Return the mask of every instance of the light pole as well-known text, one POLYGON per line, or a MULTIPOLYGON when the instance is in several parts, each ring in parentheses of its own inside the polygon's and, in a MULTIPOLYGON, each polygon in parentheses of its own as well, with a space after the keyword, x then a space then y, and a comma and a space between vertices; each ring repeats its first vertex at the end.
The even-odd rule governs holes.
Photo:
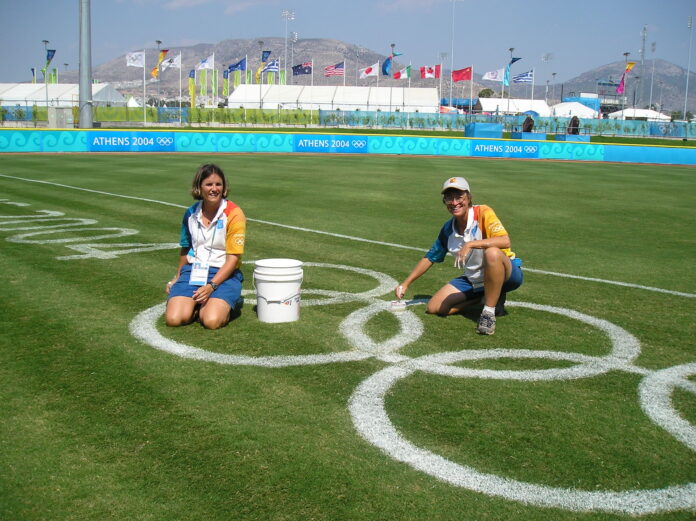
MULTIPOLYGON (((626 89, 627 77, 626 71, 627 65, 627 59, 630 54, 630 52, 624 52, 623 54, 625 58, 625 67, 623 75, 624 88, 624 92, 622 94, 622 111, 626 110, 625 109, 627 94, 627 87, 626 89)), ((625 114, 623 114, 623 119, 625 119, 625 114)))
POLYGON ((295 14, 294 10, 288 10, 286 9, 281 12, 281 16, 285 19, 285 46, 284 65, 283 69, 285 73, 285 77, 287 78, 287 54, 288 32, 288 22, 295 19, 295 14))
POLYGON ((693 17, 689 16, 688 21, 688 27, 690 35, 689 40, 689 49, 687 65, 686 83, 683 119, 686 121, 687 104, 688 94, 689 77, 690 71, 691 52, 692 46, 692 18, 693 17))
MULTIPOLYGON (((511 47, 510 49, 509 47, 510 57, 510 62, 508 66, 508 83, 509 81, 508 90, 508 100, 510 99, 511 95, 511 88, 512 82, 510 81, 509 74, 512 63, 513 55, 515 48, 511 47)), ((508 109, 509 107, 509 102, 508 104, 508 109)), ((504 83, 503 81, 503 85, 504 87, 504 83)))
POLYGON ((649 109, 654 110, 652 105, 653 91, 654 76, 655 68, 655 58, 656 42, 652 42, 651 46, 652 54, 653 52, 652 66, 652 70, 650 88, 649 105, 649 109))
MULTIPOLYGON (((294 31, 290 33, 291 49, 291 66, 292 68, 292 63, 294 63, 294 44, 297 42, 298 38, 298 33, 294 31)), ((294 75, 291 74, 291 83, 294 84, 294 75)))
POLYGON ((555 102, 555 78, 557 73, 556 72, 552 72, 552 102, 555 102))
POLYGON ((442 73, 444 69, 444 61, 448 55, 448 53, 446 52, 440 52, 439 57, 440 55, 440 67, 439 90, 439 104, 442 104, 442 99, 443 95, 442 88, 442 83, 443 75, 442 73))
MULTIPOLYGON (((48 71, 48 66, 46 65, 44 69, 45 96, 46 105, 47 111, 48 109, 48 89, 47 85, 48 85, 47 79, 48 71)), ((41 40, 44 45, 44 46, 46 57, 48 52, 47 47, 48 43, 51 43, 47 40, 41 40)))
MULTIPOLYGON (((262 82, 263 74, 261 71, 259 79, 259 109, 262 109, 262 82)), ((258 41, 259 47, 259 54, 260 60, 262 57, 263 50, 263 46, 264 42, 261 40, 258 41)))
POLYGON ((451 49, 450 56, 451 60, 450 77, 449 79, 450 83, 449 102, 449 106, 452 106, 452 95, 453 83, 451 75, 454 68, 454 40, 455 18, 455 3, 462 0, 451 0, 452 4, 452 11, 451 42, 451 49))
POLYGON ((358 86, 359 71, 359 67, 360 63, 359 62, 360 56, 364 54, 365 53, 365 49, 359 46, 356 50, 356 86, 358 86))
POLYGON ((69 64, 67 63, 62 64, 64 65, 65 70, 65 74, 67 74, 69 64))

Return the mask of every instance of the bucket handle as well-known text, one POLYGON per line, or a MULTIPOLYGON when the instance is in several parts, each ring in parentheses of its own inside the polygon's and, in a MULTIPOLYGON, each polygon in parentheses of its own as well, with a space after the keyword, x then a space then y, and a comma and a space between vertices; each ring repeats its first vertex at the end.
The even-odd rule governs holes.
MULTIPOLYGON (((258 298, 265 300, 267 304, 274 304, 272 303, 280 304, 293 299, 302 294, 299 292, 294 294, 286 298, 278 300, 269 300, 262 296, 258 294, 257 288, 256 288, 254 279, 252 276, 252 285, 255 291, 258 298)), ((303 277, 300 277, 300 286, 303 281, 303 277)))

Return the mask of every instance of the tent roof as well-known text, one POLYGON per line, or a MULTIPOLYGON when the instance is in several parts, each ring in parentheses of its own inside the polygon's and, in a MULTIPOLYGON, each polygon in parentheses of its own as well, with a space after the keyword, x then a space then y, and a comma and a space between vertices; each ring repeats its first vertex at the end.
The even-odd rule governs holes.
MULTIPOLYGON (((70 106, 77 105, 79 101, 79 84, 73 84, 13 83, 0 84, 0 104, 7 106, 30 104, 45 107, 47 97, 51 106, 70 106)), ((113 86, 107 83, 92 83, 92 98, 95 103, 117 105, 124 105, 126 100, 113 86)))
POLYGON ((670 117, 653 110, 629 108, 611 113, 607 116, 612 119, 640 118, 644 118, 650 121, 671 121, 670 117))
POLYGON ((547 117, 551 115, 551 111, 547 103, 543 100, 516 99, 484 98, 478 98, 483 112, 509 114, 513 114, 524 113, 529 111, 533 111, 542 117, 547 117))
POLYGON ((552 106, 551 109, 553 115, 559 117, 568 117, 577 116, 581 118, 597 118, 598 112, 579 102, 564 102, 552 106))

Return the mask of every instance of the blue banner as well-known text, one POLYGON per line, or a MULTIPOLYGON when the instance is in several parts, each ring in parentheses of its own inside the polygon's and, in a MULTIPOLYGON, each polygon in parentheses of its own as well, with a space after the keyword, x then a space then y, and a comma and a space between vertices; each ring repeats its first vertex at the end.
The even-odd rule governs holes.
POLYGON ((471 144, 471 156, 478 157, 520 158, 539 158, 540 143, 524 141, 515 141, 477 140, 473 140, 471 144))
POLYGON ((366 136, 307 134, 299 134, 294 136, 294 152, 332 153, 366 153, 368 150, 368 137, 366 136))
POLYGON ((173 131, 75 130, 56 130, 0 128, 0 152, 161 152, 232 153, 248 152, 269 153, 304 153, 424 155, 458 157, 481 157, 624 162, 639 163, 696 165, 696 147, 621 145, 565 141, 542 141, 390 135, 326 134, 303 134, 264 132, 206 131, 173 131))
POLYGON ((132 132, 110 131, 90 132, 88 144, 88 151, 97 152, 172 152, 176 150, 175 145, 174 133, 170 132, 132 132))

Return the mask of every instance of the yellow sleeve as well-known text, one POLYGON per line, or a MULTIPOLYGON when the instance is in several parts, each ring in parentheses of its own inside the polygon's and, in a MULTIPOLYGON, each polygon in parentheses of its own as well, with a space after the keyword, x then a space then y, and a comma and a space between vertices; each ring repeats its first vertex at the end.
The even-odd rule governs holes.
POLYGON ((226 244, 226 254, 232 254, 239 255, 243 254, 245 241, 246 229, 246 218, 241 208, 237 207, 232 210, 228 216, 225 246, 226 244))

